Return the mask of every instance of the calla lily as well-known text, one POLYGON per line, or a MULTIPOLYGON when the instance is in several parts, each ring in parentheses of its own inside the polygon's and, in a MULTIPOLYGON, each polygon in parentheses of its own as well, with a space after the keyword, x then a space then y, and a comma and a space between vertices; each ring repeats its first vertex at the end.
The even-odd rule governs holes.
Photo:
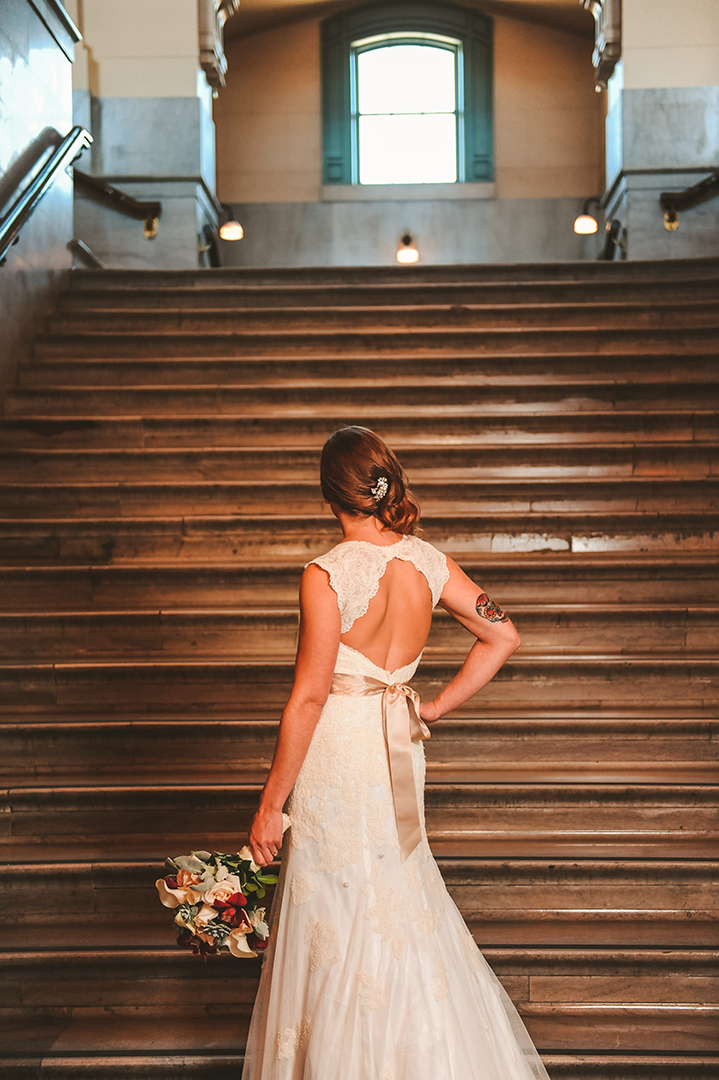
POLYGON ((243 927, 230 932, 227 942, 230 951, 233 956, 240 958, 254 957, 258 955, 249 945, 246 940, 247 928, 243 927))
POLYGON ((249 860, 251 865, 251 872, 256 873, 260 868, 254 861, 252 857, 252 853, 249 846, 245 845, 238 853, 240 860, 249 860))
POLYGON ((155 883, 161 903, 165 906, 172 909, 176 908, 181 904, 186 902, 191 903, 196 903, 199 898, 195 890, 190 887, 175 888, 170 885, 166 878, 159 878, 155 883))

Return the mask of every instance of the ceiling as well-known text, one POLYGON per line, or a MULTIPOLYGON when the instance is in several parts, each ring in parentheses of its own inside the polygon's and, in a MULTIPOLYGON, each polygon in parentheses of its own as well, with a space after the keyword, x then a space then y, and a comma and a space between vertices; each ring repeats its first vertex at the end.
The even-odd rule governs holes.
MULTIPOLYGON (((226 24, 225 35, 230 39, 259 31, 272 26, 318 15, 325 17, 335 11, 350 7, 365 0, 241 0, 240 11, 226 24)), ((475 6, 488 14, 512 16, 557 27, 592 37, 594 21, 590 13, 582 7, 581 0, 463 0, 469 6, 475 6)))

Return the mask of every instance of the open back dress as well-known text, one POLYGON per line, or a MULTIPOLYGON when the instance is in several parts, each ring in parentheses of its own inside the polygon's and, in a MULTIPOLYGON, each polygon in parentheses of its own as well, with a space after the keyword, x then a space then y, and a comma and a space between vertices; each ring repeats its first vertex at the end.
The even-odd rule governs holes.
MULTIPOLYGON (((424 820, 424 727, 408 686, 422 655, 392 672, 378 667, 362 653, 340 642, 333 683, 287 806, 292 825, 284 844, 282 866, 273 907, 270 936, 248 1038, 243 1080, 548 1080, 546 1071, 513 1004, 480 952, 448 892, 427 842, 424 820)), ((386 546, 360 541, 343 542, 313 561, 327 572, 340 609, 342 635, 366 613, 392 558, 410 561, 429 586, 433 607, 439 600, 449 574, 444 554, 414 536, 386 546)))

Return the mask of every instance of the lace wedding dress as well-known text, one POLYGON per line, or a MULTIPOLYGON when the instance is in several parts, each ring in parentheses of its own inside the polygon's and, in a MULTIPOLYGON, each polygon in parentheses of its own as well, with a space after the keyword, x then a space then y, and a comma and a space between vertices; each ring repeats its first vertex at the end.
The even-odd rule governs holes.
MULTIPOLYGON (((413 677, 421 657, 394 671, 380 669, 361 653, 340 642, 332 688, 287 806, 292 825, 284 844, 282 866, 272 913, 272 928, 249 1032, 243 1080, 549 1080, 543 1066, 511 1001, 482 956, 447 890, 428 845, 424 824, 424 748, 407 681, 413 677), (388 718, 393 711, 395 731, 390 733, 388 718), (397 710, 404 718, 397 737, 397 710), (412 835, 412 813, 420 820, 412 835)), ((383 547, 360 541, 344 542, 313 562, 326 570, 338 599, 343 634, 366 612, 391 558, 409 560, 427 579, 435 606, 448 577, 445 556, 414 536, 399 542, 383 547)))

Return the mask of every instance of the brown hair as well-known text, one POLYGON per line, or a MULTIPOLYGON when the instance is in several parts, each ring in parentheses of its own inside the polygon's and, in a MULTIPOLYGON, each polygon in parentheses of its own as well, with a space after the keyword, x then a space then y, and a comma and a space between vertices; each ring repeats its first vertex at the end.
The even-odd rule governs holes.
POLYGON ((402 534, 415 534, 418 530, 421 508, 410 492, 404 472, 396 456, 376 433, 366 427, 350 426, 334 432, 325 443, 321 454, 320 469, 321 486, 323 497, 347 513, 355 515, 376 516, 387 529, 402 534))

